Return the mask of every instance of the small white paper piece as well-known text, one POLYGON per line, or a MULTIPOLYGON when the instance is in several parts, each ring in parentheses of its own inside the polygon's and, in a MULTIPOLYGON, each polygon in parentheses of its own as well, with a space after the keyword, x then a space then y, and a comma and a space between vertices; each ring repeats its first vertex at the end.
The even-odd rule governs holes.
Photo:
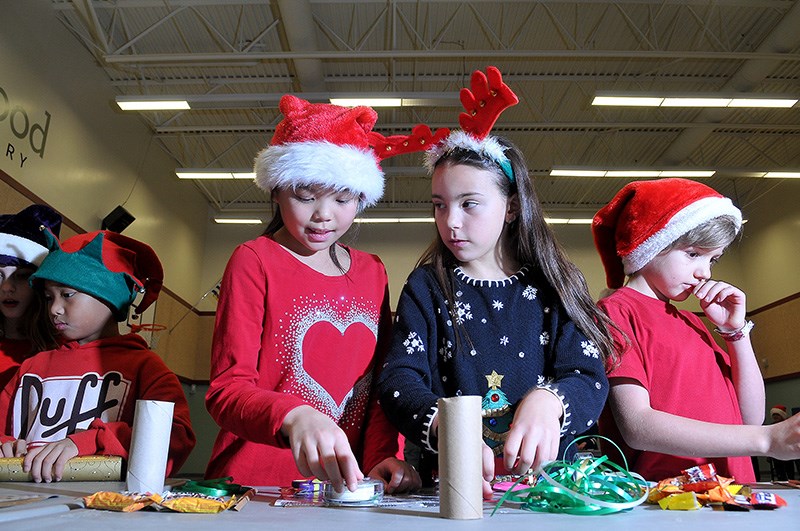
POLYGON ((127 488, 128 492, 147 493, 162 493, 164 489, 164 484, 171 432, 174 403, 154 400, 137 400, 133 424, 131 445, 129 454, 127 478, 127 488))

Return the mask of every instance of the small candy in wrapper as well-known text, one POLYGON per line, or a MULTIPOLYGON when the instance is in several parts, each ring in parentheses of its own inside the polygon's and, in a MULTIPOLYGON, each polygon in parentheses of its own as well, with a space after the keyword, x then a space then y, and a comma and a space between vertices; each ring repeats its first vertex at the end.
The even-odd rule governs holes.
POLYGON ((661 508, 667 510, 695 510, 700 508, 701 506, 694 492, 684 492, 686 493, 674 494, 659 500, 658 502, 661 508))
POLYGON ((133 493, 123 493, 103 491, 87 496, 83 498, 86 508, 115 511, 120 512, 134 512, 153 504, 156 500, 152 496, 143 494, 133 493))
POLYGON ((717 477, 715 466, 711 463, 707 463, 702 465, 698 465, 682 471, 683 474, 690 483, 713 480, 717 477))
POLYGON ((772 510, 787 505, 786 501, 776 494, 768 492, 755 492, 750 496, 749 501, 753 509, 766 510, 772 510))
POLYGON ((226 510, 237 501, 235 495, 227 501, 220 497, 211 496, 198 493, 183 492, 181 493, 169 493, 165 494, 158 504, 161 507, 174 511, 184 513, 203 513, 207 514, 218 513, 226 510))

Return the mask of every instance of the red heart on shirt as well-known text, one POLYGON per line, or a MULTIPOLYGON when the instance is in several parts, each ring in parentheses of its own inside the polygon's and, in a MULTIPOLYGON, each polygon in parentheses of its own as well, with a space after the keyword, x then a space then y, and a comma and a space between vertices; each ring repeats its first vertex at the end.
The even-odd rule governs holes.
POLYGON ((302 349, 303 368, 309 376, 315 380, 339 407, 358 381, 362 379, 370 370, 376 344, 376 338, 372 331, 362 322, 349 323, 343 331, 331 322, 320 321, 310 327, 303 338, 302 349))

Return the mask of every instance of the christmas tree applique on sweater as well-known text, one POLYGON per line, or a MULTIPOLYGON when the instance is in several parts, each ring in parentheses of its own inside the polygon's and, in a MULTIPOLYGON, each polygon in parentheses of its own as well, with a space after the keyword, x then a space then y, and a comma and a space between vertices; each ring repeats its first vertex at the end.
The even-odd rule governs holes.
POLYGON ((491 374, 486 376, 489 388, 482 401, 483 433, 483 439, 492 450, 495 456, 501 454, 513 419, 513 410, 505 394, 500 388, 503 376, 493 370, 491 374))

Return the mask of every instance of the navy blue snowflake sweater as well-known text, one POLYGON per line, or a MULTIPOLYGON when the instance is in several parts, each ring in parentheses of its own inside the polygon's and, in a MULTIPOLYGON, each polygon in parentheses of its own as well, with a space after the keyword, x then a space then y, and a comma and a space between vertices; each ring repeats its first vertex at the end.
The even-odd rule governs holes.
POLYGON ((559 458, 572 438, 593 426, 602 410, 608 391, 608 384, 599 350, 571 321, 553 289, 526 267, 508 279, 487 281, 470 278, 457 267, 454 272, 454 301, 446 300, 430 266, 422 266, 411 273, 399 299, 390 352, 378 381, 381 404, 387 416, 407 438, 428 453, 437 453, 437 442, 431 431, 431 423, 437 414, 437 398, 465 395, 484 396, 484 440, 499 454, 503 447, 495 433, 506 431, 516 404, 533 388, 546 388, 561 400, 563 412, 559 458), (505 415, 495 417, 488 409, 507 406, 505 415), (456 322, 465 333, 456 341, 456 322))

